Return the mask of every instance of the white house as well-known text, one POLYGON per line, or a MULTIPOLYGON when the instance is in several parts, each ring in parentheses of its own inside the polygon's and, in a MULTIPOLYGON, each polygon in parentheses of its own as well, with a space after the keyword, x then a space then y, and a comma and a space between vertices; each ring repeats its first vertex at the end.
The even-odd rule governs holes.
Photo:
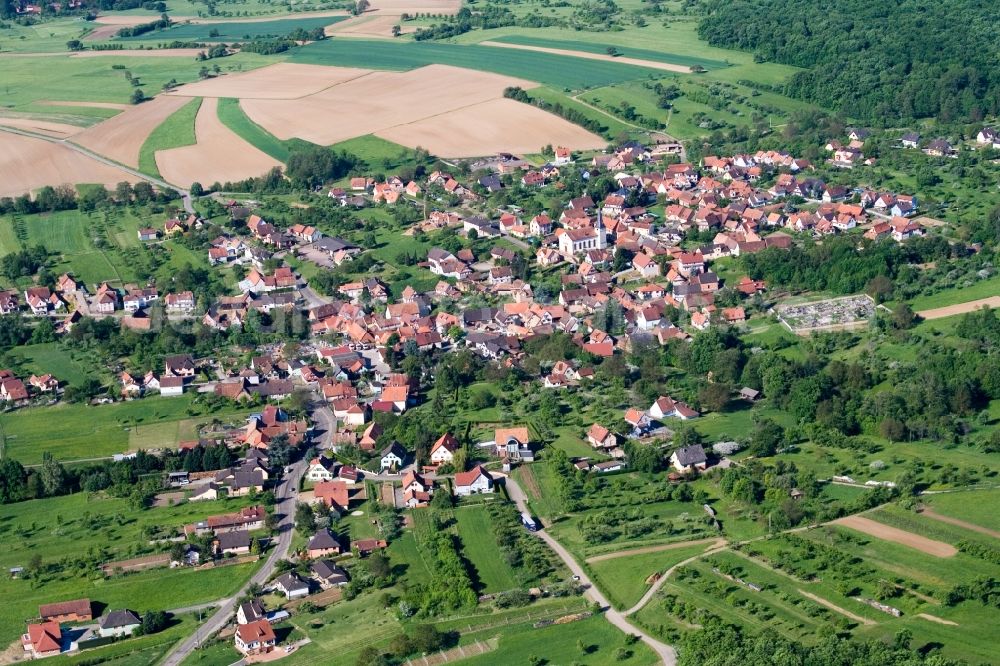
POLYGON ((696 470, 701 471, 705 470, 707 466, 707 458, 703 447, 697 444, 681 448, 672 453, 670 459, 670 463, 678 472, 685 473, 689 473, 696 470))
POLYGON ((406 451, 398 442, 394 441, 381 452, 380 463, 380 468, 382 471, 389 470, 397 470, 401 468, 406 457, 406 451))
POLYGON ((430 454, 431 463, 436 465, 452 463, 454 459, 454 452, 459 448, 459 444, 456 438, 449 433, 445 433, 436 441, 432 447, 430 454))
POLYGON ((468 496, 476 494, 493 493, 493 480, 487 471, 480 466, 478 466, 467 472, 462 472, 455 475, 454 480, 454 491, 457 496, 468 496))
POLYGON ((274 582, 274 586, 276 590, 285 595, 287 599, 294 599, 304 597, 309 594, 309 585, 294 572, 287 572, 277 578, 274 582))
POLYGON ((276 644, 276 636, 269 622, 264 618, 259 620, 238 626, 234 638, 235 646, 238 651, 246 655, 271 652, 276 644))
POLYGON ((141 621, 138 615, 132 611, 127 609, 123 609, 110 612, 99 620, 99 633, 101 637, 121 637, 130 635, 141 626, 141 621))
POLYGON ((322 457, 318 457, 311 460, 306 473, 306 479, 312 482, 331 481, 335 478, 336 464, 332 459, 322 457))

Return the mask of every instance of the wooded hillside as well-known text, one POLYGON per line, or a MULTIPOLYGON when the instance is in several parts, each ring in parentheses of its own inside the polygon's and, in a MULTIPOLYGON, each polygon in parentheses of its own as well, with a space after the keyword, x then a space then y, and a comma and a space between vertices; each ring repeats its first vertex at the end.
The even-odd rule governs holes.
POLYGON ((971 0, 954 0, 944 3, 927 0, 903 0, 887 3, 859 0, 711 0, 708 14, 699 25, 699 35, 713 45, 752 51, 762 59, 808 68, 791 78, 784 88, 785 94, 814 102, 849 116, 875 124, 935 116, 945 121, 974 121, 1000 112, 1000 70, 995 66, 1000 52, 1000 40, 996 39, 1000 18, 993 3, 971 0))

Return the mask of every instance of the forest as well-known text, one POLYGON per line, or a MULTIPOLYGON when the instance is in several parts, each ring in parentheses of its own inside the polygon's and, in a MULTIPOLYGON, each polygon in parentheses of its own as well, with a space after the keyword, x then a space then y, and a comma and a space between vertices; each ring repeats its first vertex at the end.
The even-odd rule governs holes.
POLYGON ((771 61, 806 68, 790 78, 780 91, 871 124, 889 126, 900 121, 933 117, 946 122, 977 121, 1000 112, 1000 72, 995 65, 1000 47, 996 35, 1000 22, 995 5, 973 0, 955 0, 945 3, 928 0, 904 0, 888 3, 847 0, 810 1, 792 0, 709 0, 709 13, 699 22, 699 36, 715 46, 752 51, 758 61, 771 61))

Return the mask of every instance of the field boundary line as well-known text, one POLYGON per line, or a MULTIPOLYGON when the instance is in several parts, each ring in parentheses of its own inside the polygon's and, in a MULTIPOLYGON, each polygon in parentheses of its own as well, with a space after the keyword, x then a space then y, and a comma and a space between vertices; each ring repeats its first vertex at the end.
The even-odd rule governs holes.
POLYGON ((593 556, 584 560, 587 564, 591 564, 618 558, 649 553, 653 553, 678 549, 688 546, 694 546, 704 544, 714 543, 720 547, 727 542, 723 537, 710 537, 695 540, 676 542, 672 542, 664 544, 643 547, 603 554, 593 556))

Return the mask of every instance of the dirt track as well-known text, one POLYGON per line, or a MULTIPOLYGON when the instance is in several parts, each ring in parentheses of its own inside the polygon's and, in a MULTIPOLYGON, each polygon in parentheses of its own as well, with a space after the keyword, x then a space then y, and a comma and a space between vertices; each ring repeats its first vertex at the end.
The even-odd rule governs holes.
POLYGON ((942 522, 993 537, 1000 540, 1000 532, 955 518, 939 514, 928 508, 924 508, 920 515, 942 522))
POLYGON ((823 606, 855 621, 867 626, 878 624, 874 621, 855 614, 842 608, 823 598, 798 588, 797 592, 823 606))
POLYGON ((972 312, 986 306, 993 308, 1000 308, 1000 296, 993 296, 963 303, 920 311, 915 314, 926 320, 932 320, 972 312))
POLYGON ((719 538, 707 538, 697 540, 657 545, 626 550, 594 556, 585 560, 589 564, 628 556, 672 550, 691 546, 704 544, 716 547, 726 544, 725 539, 719 538))
POLYGON ((480 45, 503 48, 507 48, 570 56, 585 59, 606 61, 682 73, 691 73, 690 67, 648 60, 626 57, 555 48, 489 41, 482 41, 480 45))
POLYGON ((959 626, 958 623, 935 616, 924 613, 920 613, 915 616, 940 624, 950 626, 959 626))
POLYGON ((896 543, 918 550, 929 555, 942 558, 954 556, 958 552, 956 548, 949 544, 886 525, 862 516, 855 515, 836 520, 831 523, 850 528, 877 538, 896 543))

